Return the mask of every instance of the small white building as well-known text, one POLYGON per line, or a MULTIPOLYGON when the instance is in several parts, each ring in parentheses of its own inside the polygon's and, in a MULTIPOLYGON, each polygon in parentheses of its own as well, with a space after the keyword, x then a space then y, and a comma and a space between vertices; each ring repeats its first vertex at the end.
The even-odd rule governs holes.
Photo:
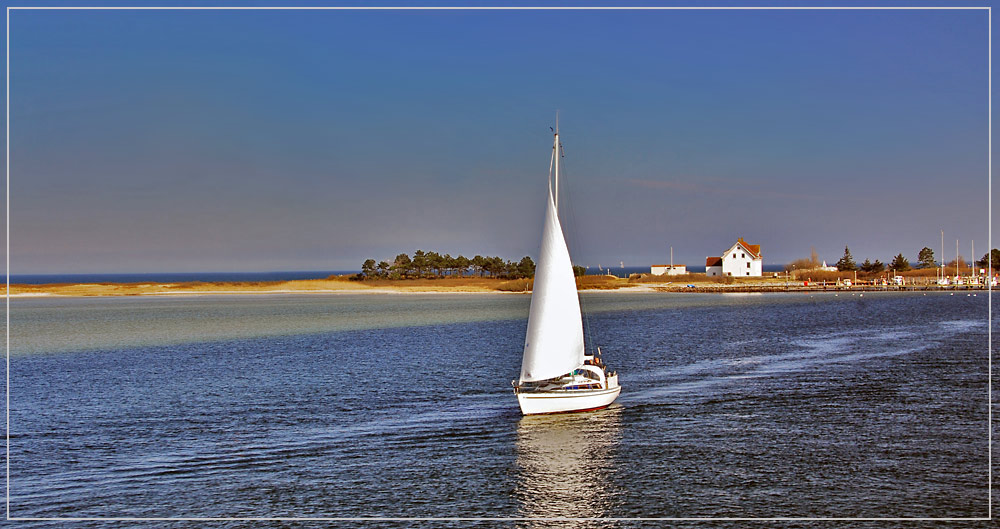
POLYGON ((706 257, 706 275, 710 277, 715 276, 758 277, 762 276, 762 260, 760 245, 752 245, 745 242, 742 238, 738 238, 737 242, 720 257, 706 257))
POLYGON ((661 276, 664 275, 670 276, 687 274, 686 265, 672 265, 665 264, 661 265, 651 265, 651 275, 661 276))

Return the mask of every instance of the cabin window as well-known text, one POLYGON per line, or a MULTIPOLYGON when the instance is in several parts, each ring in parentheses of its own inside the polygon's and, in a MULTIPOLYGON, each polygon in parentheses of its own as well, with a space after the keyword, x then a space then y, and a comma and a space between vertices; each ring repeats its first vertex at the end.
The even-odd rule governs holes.
POLYGON ((733 257, 734 258, 736 258, 736 254, 734 252, 733 257))
POLYGON ((751 265, 748 261, 746 264, 747 269, 748 268, 749 269, 751 265))
POLYGON ((745 253, 741 253, 741 257, 744 258, 745 258, 745 253))

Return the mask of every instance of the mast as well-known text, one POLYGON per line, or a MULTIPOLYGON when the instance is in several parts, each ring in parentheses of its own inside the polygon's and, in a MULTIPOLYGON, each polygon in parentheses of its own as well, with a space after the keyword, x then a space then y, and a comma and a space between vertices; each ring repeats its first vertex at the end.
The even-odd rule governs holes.
POLYGON ((584 340, 581 308, 570 256, 558 215, 556 203, 558 179, 559 135, 555 128, 546 211, 529 312, 521 370, 520 383, 540 381, 558 377, 570 372, 584 364, 584 340))
POLYGON ((558 214, 558 205, 559 195, 558 191, 559 165, 559 138, 558 117, 558 113, 557 111, 556 120, 556 125, 554 133, 554 144, 553 148, 554 168, 554 204, 556 207, 557 216, 558 214))

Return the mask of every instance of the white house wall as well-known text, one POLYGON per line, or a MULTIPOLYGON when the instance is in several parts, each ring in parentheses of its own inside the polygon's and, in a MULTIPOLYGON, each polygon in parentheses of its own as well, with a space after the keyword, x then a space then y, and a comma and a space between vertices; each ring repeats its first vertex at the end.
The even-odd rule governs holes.
POLYGON ((757 276, 762 276, 762 259, 754 259, 748 251, 737 244, 722 256, 722 274, 736 277, 757 276))
POLYGON ((674 265, 672 268, 668 265, 651 265, 651 275, 658 275, 656 276, 665 275, 671 276, 678 275, 683 275, 687 273, 686 269, 686 265, 674 265))

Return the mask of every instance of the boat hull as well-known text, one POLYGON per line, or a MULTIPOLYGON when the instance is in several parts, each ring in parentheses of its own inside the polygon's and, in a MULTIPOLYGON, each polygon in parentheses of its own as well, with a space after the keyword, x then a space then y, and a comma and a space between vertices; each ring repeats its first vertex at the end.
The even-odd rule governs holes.
POLYGON ((620 385, 609 389, 569 391, 558 391, 518 392, 517 395, 522 414, 529 415, 591 411, 604 408, 610 405, 618 396, 621 390, 620 385))

